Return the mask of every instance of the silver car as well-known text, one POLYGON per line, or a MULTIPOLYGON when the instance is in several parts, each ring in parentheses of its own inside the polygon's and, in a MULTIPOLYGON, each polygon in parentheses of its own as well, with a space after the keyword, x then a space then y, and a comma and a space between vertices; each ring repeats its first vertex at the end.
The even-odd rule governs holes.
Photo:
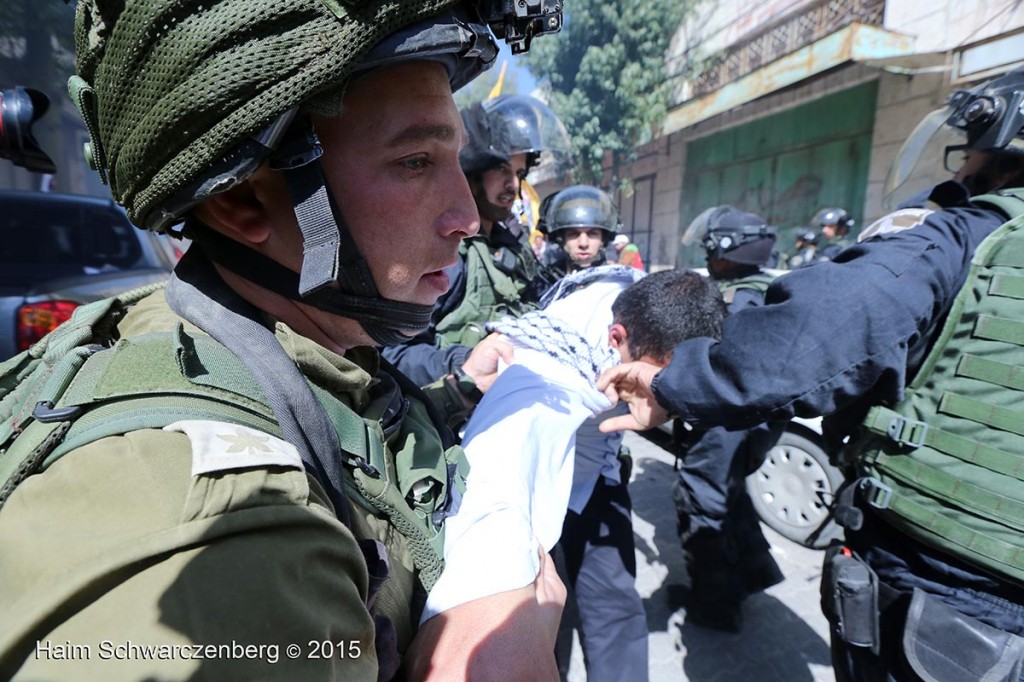
POLYGON ((112 201, 93 197, 26 191, 1 191, 0 196, 0 360, 4 360, 25 349, 69 317, 77 306, 114 295, 145 284, 166 280, 185 247, 182 242, 133 227, 121 208, 112 201))

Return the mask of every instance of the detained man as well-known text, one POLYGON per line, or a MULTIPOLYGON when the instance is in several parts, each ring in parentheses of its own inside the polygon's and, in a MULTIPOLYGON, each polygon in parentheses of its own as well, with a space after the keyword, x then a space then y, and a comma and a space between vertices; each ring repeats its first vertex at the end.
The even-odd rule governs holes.
POLYGON ((562 280, 545 298, 546 307, 517 319, 506 318, 491 326, 514 346, 513 364, 504 368, 468 422, 463 443, 471 469, 459 513, 449 521, 445 547, 446 569, 428 598, 424 618, 429 618, 469 600, 531 584, 538 575, 542 558, 559 540, 565 518, 593 518, 585 512, 593 502, 604 510, 594 533, 581 540, 573 579, 581 602, 595 603, 601 592, 622 617, 606 620, 604 633, 591 628, 587 636, 599 641, 604 636, 615 655, 602 660, 603 648, 592 647, 587 674, 594 679, 645 679, 647 674, 647 632, 643 606, 633 583, 636 571, 630 516, 631 505, 617 457, 619 438, 611 447, 598 429, 598 416, 613 405, 594 385, 602 370, 625 360, 645 358, 650 363, 667 364, 673 347, 684 338, 718 334, 726 308, 716 287, 692 271, 670 270, 646 277, 639 271, 625 266, 605 266, 578 272, 562 280), (583 557, 597 558, 600 553, 608 571, 579 571, 583 557), (611 544, 596 531, 604 523, 621 530, 611 544))

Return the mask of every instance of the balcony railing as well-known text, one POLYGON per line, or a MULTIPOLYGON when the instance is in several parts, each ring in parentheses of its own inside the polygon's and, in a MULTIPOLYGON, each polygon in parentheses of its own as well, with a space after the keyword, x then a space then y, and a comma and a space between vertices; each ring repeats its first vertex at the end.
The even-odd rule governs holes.
MULTIPOLYGON (((827 36, 853 23, 881 26, 884 18, 885 0, 824 0, 818 4, 802 8, 798 14, 787 16, 709 58, 696 76, 692 76, 682 93, 677 92, 674 104, 707 94, 756 70, 761 67, 827 36)), ((685 78, 692 66, 689 62, 693 55, 684 54, 670 70, 670 77, 685 78)))

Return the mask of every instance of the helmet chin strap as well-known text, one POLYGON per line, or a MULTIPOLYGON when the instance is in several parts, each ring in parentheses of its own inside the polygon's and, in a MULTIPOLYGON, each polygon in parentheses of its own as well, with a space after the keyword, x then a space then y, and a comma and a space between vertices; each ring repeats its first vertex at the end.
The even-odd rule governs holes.
POLYGON ((323 150, 308 118, 298 118, 270 159, 271 167, 285 176, 303 239, 303 260, 300 275, 260 253, 245 247, 213 230, 198 230, 197 239, 211 259, 244 278, 287 298, 327 312, 356 320, 379 345, 391 345, 403 342, 429 325, 433 306, 389 300, 380 296, 367 263, 359 252, 351 233, 326 184, 319 160, 323 150))

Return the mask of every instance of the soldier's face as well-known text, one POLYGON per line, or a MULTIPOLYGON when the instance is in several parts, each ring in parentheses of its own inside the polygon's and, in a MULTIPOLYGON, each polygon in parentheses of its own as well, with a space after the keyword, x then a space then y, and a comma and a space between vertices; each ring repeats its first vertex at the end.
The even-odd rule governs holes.
POLYGON ((570 228, 565 230, 564 243, 564 249, 577 267, 585 268, 590 266, 597 258, 603 246, 603 235, 602 230, 595 228, 586 229, 570 228))
POLYGON ((526 154, 514 154, 509 162, 483 172, 482 177, 482 186, 486 202, 500 210, 507 217, 519 195, 522 180, 526 174, 526 154))
POLYGON ((315 125, 324 147, 323 168, 331 189, 361 254, 367 261, 380 294, 387 299, 432 305, 451 285, 444 269, 456 263, 460 239, 473 235, 480 228, 474 201, 457 159, 464 131, 443 66, 429 62, 415 62, 374 71, 352 82, 345 93, 341 116, 315 118, 315 125))

